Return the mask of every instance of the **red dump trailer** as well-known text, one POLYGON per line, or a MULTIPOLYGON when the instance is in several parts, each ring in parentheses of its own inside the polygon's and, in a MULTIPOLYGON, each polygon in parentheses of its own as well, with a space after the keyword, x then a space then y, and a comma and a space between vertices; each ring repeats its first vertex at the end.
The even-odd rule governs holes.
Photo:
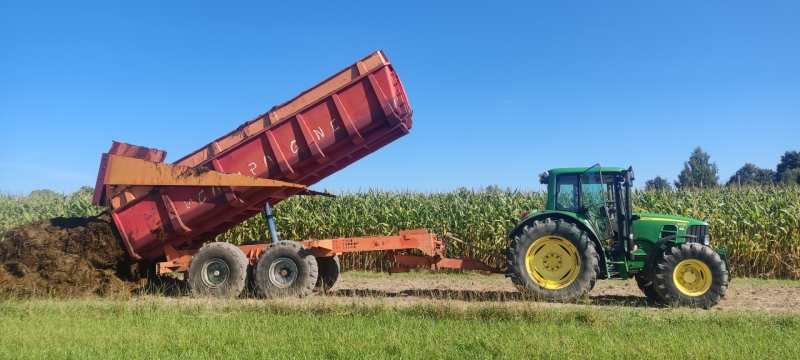
POLYGON ((293 294, 304 296, 315 286, 330 287, 338 275, 338 254, 354 251, 385 250, 392 261, 405 265, 478 269, 497 271, 473 259, 445 259, 442 238, 421 230, 408 230, 394 237, 312 240, 301 242, 277 241, 272 220, 273 243, 236 246, 213 242, 216 236, 293 195, 315 193, 306 188, 409 133, 412 126, 412 111, 400 79, 383 52, 378 51, 360 60, 306 91, 171 164, 164 164, 165 151, 117 142, 102 156, 93 202, 107 207, 120 236, 120 243, 131 259, 157 261, 157 273, 186 272, 192 290, 200 294, 235 296, 241 292, 250 275, 266 296, 293 294), (407 255, 397 252, 404 249, 420 249, 426 256, 407 255))

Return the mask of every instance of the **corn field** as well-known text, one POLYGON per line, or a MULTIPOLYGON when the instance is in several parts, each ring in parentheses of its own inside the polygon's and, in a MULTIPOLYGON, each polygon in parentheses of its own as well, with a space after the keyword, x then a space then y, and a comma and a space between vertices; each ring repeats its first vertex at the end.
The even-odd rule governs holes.
POLYGON ((57 217, 87 217, 99 214, 104 209, 92 205, 93 188, 86 186, 69 195, 60 194, 49 190, 37 190, 26 196, 0 193, 0 240, 7 230, 15 226, 35 221, 57 217))
MULTIPOLYGON (((342 194, 337 198, 298 196, 290 198, 275 207, 277 229, 281 238, 298 240, 375 235, 396 235, 399 230, 421 228, 440 234, 448 232, 469 243, 498 252, 507 246, 506 232, 517 223, 523 210, 544 208, 546 200, 544 192, 502 190, 495 188, 486 190, 459 189, 449 192, 430 193, 401 191, 368 191, 342 194)), ((734 276, 747 277, 800 279, 800 187, 766 187, 738 190, 730 188, 665 192, 635 192, 633 199, 635 211, 680 215, 710 222, 712 243, 729 247, 729 260, 734 276)), ((0 194, 0 236, 13 225, 59 216, 89 216, 98 214, 103 209, 91 206, 91 188, 84 188, 68 196, 43 191, 26 196, 0 194)), ((268 239, 267 228, 262 217, 254 217, 219 236, 218 240, 237 244, 247 240, 268 239)), ((343 269, 380 270, 388 266, 380 253, 352 253, 341 257, 343 269)), ((503 265, 496 260, 461 248, 456 244, 448 244, 447 256, 456 257, 463 255, 475 257, 497 266, 503 265)))

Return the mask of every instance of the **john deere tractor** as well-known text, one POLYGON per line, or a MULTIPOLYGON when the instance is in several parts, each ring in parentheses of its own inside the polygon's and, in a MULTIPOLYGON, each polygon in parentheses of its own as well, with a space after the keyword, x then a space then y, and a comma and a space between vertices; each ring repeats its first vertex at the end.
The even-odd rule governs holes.
POLYGON ((540 174, 540 183, 547 185, 547 202, 545 210, 525 211, 521 220, 509 233, 510 247, 505 251, 508 267, 508 275, 519 289, 542 299, 554 301, 574 301, 590 291, 598 279, 627 279, 634 277, 639 287, 650 300, 662 303, 673 303, 708 308, 719 302, 725 294, 729 279, 726 248, 712 248, 708 223, 691 218, 647 213, 633 213, 631 198, 634 175, 633 168, 602 167, 598 164, 589 168, 561 168, 540 174))

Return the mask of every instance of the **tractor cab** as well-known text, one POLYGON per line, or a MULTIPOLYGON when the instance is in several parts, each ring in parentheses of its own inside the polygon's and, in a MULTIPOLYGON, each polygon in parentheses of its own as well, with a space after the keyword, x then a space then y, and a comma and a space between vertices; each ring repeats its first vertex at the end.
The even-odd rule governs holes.
POLYGON ((634 260, 635 243, 633 245, 632 221, 641 217, 632 213, 631 192, 634 176, 633 168, 608 167, 604 168, 597 164, 588 168, 566 168, 556 169, 540 174, 540 183, 548 185, 548 196, 545 211, 552 211, 572 213, 592 230, 601 244, 606 245, 604 251, 614 256, 622 254, 630 261, 634 260))

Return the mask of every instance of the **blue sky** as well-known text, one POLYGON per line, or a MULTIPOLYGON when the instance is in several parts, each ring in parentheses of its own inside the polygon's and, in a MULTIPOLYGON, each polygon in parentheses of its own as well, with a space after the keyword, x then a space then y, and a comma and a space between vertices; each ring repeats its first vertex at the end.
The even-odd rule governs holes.
POLYGON ((635 167, 639 184, 658 175, 674 181, 694 147, 701 146, 718 165, 723 182, 746 162, 774 169, 784 151, 800 149, 800 1, 741 2, 737 1, 541 1, 477 3, 417 1, 324 2, 118 1, 78 2, 5 1, 0 8, 0 192, 25 193, 43 187, 66 193, 94 183, 99 159, 114 140, 168 150, 167 162, 174 161, 376 50, 383 49, 404 82, 415 115, 412 133, 321 182, 317 187, 336 191, 372 188, 434 191, 490 185, 539 190, 537 174, 549 168, 600 164, 635 167))

